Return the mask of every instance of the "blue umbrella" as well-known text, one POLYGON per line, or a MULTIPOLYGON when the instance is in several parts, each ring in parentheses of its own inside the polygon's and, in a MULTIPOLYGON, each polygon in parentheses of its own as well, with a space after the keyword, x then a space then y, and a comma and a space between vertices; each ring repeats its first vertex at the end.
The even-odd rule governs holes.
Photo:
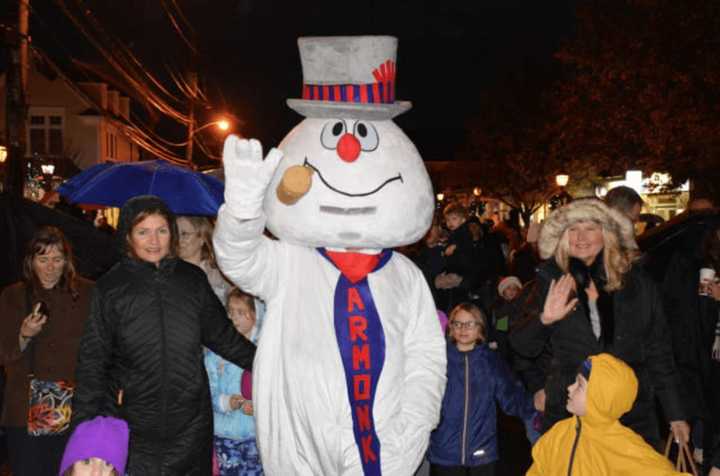
POLYGON ((112 166, 113 162, 103 162, 105 163, 98 164, 83 171, 74 176, 62 184, 58 189, 62 196, 68 197, 78 189, 99 173, 112 166))
POLYGON ((185 215, 215 215, 224 198, 224 186, 222 182, 211 176, 203 174, 159 160, 138 162, 109 164, 99 164, 89 168, 71 179, 57 190, 72 203, 90 204, 120 207, 129 199, 136 196, 149 194, 159 196, 174 213, 185 215))

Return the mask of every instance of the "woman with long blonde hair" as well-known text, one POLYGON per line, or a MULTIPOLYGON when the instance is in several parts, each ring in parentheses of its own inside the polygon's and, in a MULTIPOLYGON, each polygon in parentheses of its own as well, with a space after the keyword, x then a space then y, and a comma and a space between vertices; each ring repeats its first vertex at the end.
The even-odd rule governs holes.
POLYGON ((576 369, 588 356, 606 352, 623 360, 634 369, 639 381, 639 394, 631 411, 624 415, 622 422, 644 437, 652 445, 657 446, 660 440, 654 401, 657 396, 677 440, 688 441, 690 429, 685 421, 685 411, 679 398, 679 381, 673 358, 672 347, 660 294, 655 284, 637 263, 638 251, 632 224, 628 218, 596 199, 579 199, 552 213, 543 225, 539 241, 539 253, 546 261, 539 266, 532 298, 525 309, 526 319, 510 334, 511 344, 521 355, 533 358, 550 349, 552 356, 549 368, 545 369, 546 386, 536 394, 535 405, 545 410, 545 430, 566 416, 567 388, 575 377, 576 369))

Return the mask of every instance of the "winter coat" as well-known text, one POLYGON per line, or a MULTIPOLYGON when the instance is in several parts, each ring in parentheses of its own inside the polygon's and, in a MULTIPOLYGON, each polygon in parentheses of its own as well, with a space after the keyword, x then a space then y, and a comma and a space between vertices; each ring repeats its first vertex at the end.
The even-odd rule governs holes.
POLYGON ((686 404, 689 415, 705 419, 717 400, 720 386, 713 383, 718 381, 718 369, 711 359, 711 355, 719 307, 712 297, 698 295, 699 270, 704 267, 711 267, 703 262, 702 253, 702 237, 690 236, 677 248, 666 270, 663 285, 663 298, 672 338, 674 355, 682 378, 683 400, 686 404))
POLYGON ((505 413, 529 420, 534 412, 532 400, 519 382, 515 380, 507 367, 497 354, 485 345, 479 345, 469 352, 460 352, 454 343, 447 343, 447 384, 442 404, 440 425, 431 433, 430 446, 428 456, 430 463, 445 466, 477 466, 491 463, 498 460, 496 409, 496 402, 505 413))
POLYGON ((687 474, 676 472, 670 462, 658 453, 637 434, 619 422, 620 416, 631 408, 638 391, 638 382, 632 370, 623 362, 607 353, 591 357, 592 367, 587 387, 585 415, 565 419, 555 424, 534 446, 532 452, 534 462, 526 476, 665 476, 687 474))
POLYGON ((454 252, 450 255, 446 255, 445 260, 445 272, 458 274, 467 282, 463 283, 463 287, 470 289, 474 285, 476 272, 474 260, 475 256, 475 251, 472 236, 467 221, 456 229, 450 232, 447 244, 446 249, 451 246, 455 246, 454 252))
POLYGON ((80 347, 77 369, 77 387, 74 404, 73 424, 104 414, 118 416, 128 422, 131 433, 128 472, 133 475, 209 475, 211 471, 212 413, 208 380, 203 361, 202 345, 245 368, 251 368, 256 347, 235 330, 201 269, 177 258, 164 258, 157 266, 126 256, 98 281, 92 299, 91 310, 80 347), (117 404, 118 392, 122 390, 122 405, 117 404))
MULTIPOLYGON (((255 440, 256 433, 254 416, 245 414, 239 409, 234 411, 230 407, 230 397, 241 393, 241 383, 244 371, 242 368, 227 361, 213 352, 208 350, 205 354, 204 360, 209 380, 214 417, 214 436, 240 441, 255 440)), ((256 315, 257 319, 249 339, 256 344, 264 313, 264 307, 259 300, 255 300, 256 315)))
POLYGON ((48 320, 39 334, 31 340, 24 352, 20 351, 18 338, 22 322, 29 313, 26 294, 26 285, 21 282, 7 287, 0 296, 0 347, 7 377, 5 392, 2 425, 12 427, 23 427, 27 426, 29 385, 28 375, 32 365, 35 377, 44 380, 74 380, 77 353, 84 323, 89 311, 91 294, 94 283, 78 277, 76 281, 78 295, 75 300, 70 293, 58 287, 51 289, 38 289, 37 294, 31 298, 32 304, 42 300, 48 307, 48 320))
POLYGON ((551 280, 560 278, 563 272, 551 258, 540 266, 533 293, 534 299, 529 300, 524 311, 527 317, 510 335, 511 346, 521 355, 531 358, 539 355, 549 347, 552 358, 547 370, 545 428, 568 416, 566 409, 567 387, 574 381, 577 368, 589 355, 607 352, 627 362, 634 371, 639 381, 639 393, 632 410, 621 420, 652 444, 659 442, 654 400, 657 395, 661 403, 665 416, 671 421, 684 419, 685 414, 678 395, 678 378, 672 354, 672 347, 660 295, 655 284, 639 266, 634 266, 625 274, 623 287, 612 294, 613 320, 602 329, 607 338, 598 340, 593 333, 589 318, 580 304, 563 319, 548 326, 541 324, 540 316, 551 280))

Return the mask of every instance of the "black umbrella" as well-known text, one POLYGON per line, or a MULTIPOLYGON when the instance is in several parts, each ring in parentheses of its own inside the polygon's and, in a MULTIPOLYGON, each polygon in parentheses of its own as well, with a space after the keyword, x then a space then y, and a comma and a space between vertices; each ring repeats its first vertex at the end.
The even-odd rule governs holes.
POLYGON ((117 261, 118 255, 114 237, 97 229, 90 223, 54 209, 48 208, 28 200, 11 197, 6 194, 0 194, 0 247, 3 251, 0 255, 0 287, 11 283, 20 279, 22 262, 28 244, 37 228, 46 225, 56 226, 62 230, 72 244, 78 273, 90 279, 97 279, 117 261))
POLYGON ((657 282, 661 282, 664 278, 670 260, 677 250, 684 250, 692 254, 700 253, 704 238, 710 230, 720 227, 720 209, 683 213, 641 235, 638 239, 638 244, 643 254, 643 264, 657 282))

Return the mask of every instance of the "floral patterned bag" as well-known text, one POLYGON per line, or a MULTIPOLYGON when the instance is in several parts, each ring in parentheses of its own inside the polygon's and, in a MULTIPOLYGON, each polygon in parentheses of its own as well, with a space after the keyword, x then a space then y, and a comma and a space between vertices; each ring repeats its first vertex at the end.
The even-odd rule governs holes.
POLYGON ((69 428, 71 416, 72 400, 74 387, 69 381, 49 381, 31 378, 29 388, 29 409, 27 423, 28 435, 35 436, 57 435, 64 432, 69 428))
MULTIPOLYGON (((74 385, 70 382, 65 380, 53 381, 42 380, 34 378, 35 352, 34 343, 30 343, 29 354, 30 361, 29 386, 29 407, 27 421, 27 430, 29 435, 36 436, 57 435, 63 433, 69 428, 71 416, 72 402, 74 391, 74 385)), ((26 286, 26 307, 31 313, 31 291, 26 286)))

